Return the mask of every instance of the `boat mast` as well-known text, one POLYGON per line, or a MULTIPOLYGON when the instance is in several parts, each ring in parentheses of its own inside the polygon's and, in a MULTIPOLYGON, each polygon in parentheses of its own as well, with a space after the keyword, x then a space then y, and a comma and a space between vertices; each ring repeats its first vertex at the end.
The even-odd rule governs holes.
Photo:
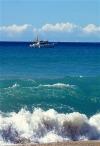
POLYGON ((36 41, 39 42, 38 33, 37 36, 36 41))

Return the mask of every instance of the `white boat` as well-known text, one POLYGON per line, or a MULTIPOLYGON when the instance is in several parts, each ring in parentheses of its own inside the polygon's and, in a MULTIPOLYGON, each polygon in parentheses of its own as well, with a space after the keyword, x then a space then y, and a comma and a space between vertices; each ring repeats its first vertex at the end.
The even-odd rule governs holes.
POLYGON ((45 47, 54 47, 54 43, 46 41, 40 40, 38 39, 38 35, 36 41, 32 41, 34 42, 31 44, 30 43, 30 47, 38 48, 45 47))

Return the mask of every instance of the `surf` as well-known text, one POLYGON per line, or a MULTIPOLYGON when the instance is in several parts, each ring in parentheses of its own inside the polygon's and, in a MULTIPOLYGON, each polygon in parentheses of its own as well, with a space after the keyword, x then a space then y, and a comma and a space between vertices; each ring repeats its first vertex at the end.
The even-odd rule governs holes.
POLYGON ((60 142, 67 141, 72 140, 70 141, 93 140, 100 140, 100 113, 94 115, 90 117, 88 117, 84 114, 78 113, 80 112, 66 113, 59 113, 53 109, 50 109, 46 111, 40 108, 36 108, 31 112, 27 110, 23 109, 22 108, 19 112, 15 112, 7 113, 5 116, 2 112, 0 115, 0 143, 19 143, 22 141, 36 143, 41 143, 60 142))

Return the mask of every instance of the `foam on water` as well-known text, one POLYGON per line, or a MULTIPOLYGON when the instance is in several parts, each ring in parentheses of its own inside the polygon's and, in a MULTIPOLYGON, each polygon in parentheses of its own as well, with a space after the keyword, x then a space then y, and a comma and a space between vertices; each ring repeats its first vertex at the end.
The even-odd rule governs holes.
POLYGON ((67 84, 61 83, 58 83, 54 84, 49 84, 43 85, 39 85, 39 87, 49 87, 62 88, 72 88, 76 86, 74 85, 67 84))
POLYGON ((16 83, 12 85, 13 86, 9 88, 15 88, 20 86, 20 85, 16 83))
POLYGON ((89 118, 84 114, 79 113, 77 112, 62 114, 57 112, 53 109, 52 109, 45 111, 41 109, 34 109, 32 113, 31 112, 24 109, 22 109, 17 113, 14 112, 6 114, 6 116, 3 116, 5 115, 1 113, 0 116, 0 143, 26 143, 24 142, 42 143, 57 142, 61 141, 74 140, 91 140, 89 139, 96 140, 100 139, 100 115, 99 113, 89 118))
MULTIPOLYGON (((20 87, 20 84, 16 82, 17 83, 15 83, 12 85, 11 85, 6 88, 3 89, 7 89, 8 88, 9 89, 18 87, 25 88, 38 88, 42 87, 55 88, 73 88, 76 86, 74 85, 61 83, 49 84, 38 84, 40 85, 34 84, 30 86, 23 86, 21 85, 20 87)), ((34 83, 36 83, 35 80, 34 83)))

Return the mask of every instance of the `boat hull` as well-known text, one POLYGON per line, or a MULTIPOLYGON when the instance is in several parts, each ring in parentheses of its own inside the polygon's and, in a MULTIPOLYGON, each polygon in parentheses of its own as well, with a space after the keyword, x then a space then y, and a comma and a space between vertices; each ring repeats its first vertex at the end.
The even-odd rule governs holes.
POLYGON ((47 44, 30 44, 30 47, 37 48, 47 48, 48 47, 49 48, 54 47, 55 44, 54 43, 51 43, 47 44))

